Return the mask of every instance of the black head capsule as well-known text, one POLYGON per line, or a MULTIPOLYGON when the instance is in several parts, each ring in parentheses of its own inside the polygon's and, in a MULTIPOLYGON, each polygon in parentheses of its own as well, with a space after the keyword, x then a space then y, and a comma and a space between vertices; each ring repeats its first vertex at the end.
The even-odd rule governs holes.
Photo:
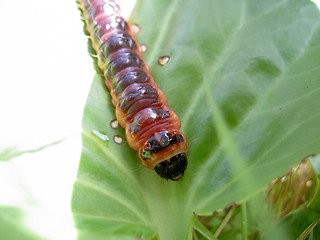
POLYGON ((181 179, 187 167, 187 157, 185 153, 180 153, 176 155, 167 160, 160 163, 156 165, 154 169, 158 175, 162 178, 167 179, 174 181, 181 179))

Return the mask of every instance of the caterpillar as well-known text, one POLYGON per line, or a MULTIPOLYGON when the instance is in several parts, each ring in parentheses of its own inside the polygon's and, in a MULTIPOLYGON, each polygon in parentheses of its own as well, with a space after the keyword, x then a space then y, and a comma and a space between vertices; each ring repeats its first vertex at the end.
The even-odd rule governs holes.
POLYGON ((142 54, 133 32, 128 22, 121 16, 119 7, 114 0, 77 0, 78 7, 81 13, 81 17, 84 23, 84 31, 88 38, 89 53, 92 55, 98 73, 102 74, 105 80, 105 84, 111 95, 118 122, 124 128, 127 141, 130 147, 138 152, 140 160, 144 166, 155 171, 161 178, 177 181, 182 177, 187 167, 187 156, 188 144, 183 134, 180 130, 181 124, 179 118, 174 111, 169 108, 167 99, 165 95, 157 86, 152 76, 148 66, 144 62, 142 54))

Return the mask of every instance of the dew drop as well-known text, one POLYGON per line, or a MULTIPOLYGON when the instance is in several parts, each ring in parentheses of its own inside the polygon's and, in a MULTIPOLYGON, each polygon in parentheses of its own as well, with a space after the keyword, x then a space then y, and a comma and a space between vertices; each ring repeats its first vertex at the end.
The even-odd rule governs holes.
POLYGON ((104 141, 108 141, 109 139, 107 135, 102 133, 97 130, 93 129, 95 130, 92 130, 92 133, 102 140, 104 141))
POLYGON ((123 138, 122 137, 118 135, 114 135, 113 138, 114 142, 117 144, 122 144, 123 142, 123 138))
POLYGON ((135 34, 139 33, 141 31, 141 27, 137 24, 132 24, 131 27, 132 32, 135 34))
POLYGON ((115 129, 119 127, 119 121, 118 123, 117 119, 114 119, 110 121, 110 127, 114 129, 115 129))
POLYGON ((166 65, 169 61, 170 60, 170 56, 166 55, 165 56, 161 56, 158 61, 158 64, 162 66, 166 65))
POLYGON ((312 180, 308 180, 306 183, 306 187, 311 187, 312 185, 312 180))
POLYGON ((141 52, 145 53, 147 50, 147 46, 145 44, 141 44, 140 47, 141 52))

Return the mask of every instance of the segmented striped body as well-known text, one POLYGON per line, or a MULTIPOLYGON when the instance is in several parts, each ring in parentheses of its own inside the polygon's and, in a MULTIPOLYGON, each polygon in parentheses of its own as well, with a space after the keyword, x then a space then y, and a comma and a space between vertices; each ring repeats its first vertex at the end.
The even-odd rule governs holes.
POLYGON ((116 117, 120 124, 126 130, 126 138, 130 147, 139 152, 139 156, 143 165, 150 169, 154 169, 161 177, 166 179, 177 180, 182 177, 187 166, 187 159, 186 155, 188 146, 184 136, 180 131, 181 124, 179 118, 168 106, 167 100, 164 94, 156 85, 147 66, 143 61, 142 54, 128 23, 120 16, 120 10, 118 5, 112 0, 78 0, 78 5, 82 15, 85 25, 84 31, 88 36, 92 54, 105 79, 105 83, 111 94, 113 104, 116 110, 116 117))

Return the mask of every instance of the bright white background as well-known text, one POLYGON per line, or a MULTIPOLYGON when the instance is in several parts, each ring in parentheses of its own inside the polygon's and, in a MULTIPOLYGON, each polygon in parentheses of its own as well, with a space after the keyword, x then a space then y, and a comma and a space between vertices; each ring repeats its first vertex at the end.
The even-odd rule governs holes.
MULTIPOLYGON (((76 176, 81 149, 81 124, 82 112, 94 73, 92 61, 87 52, 87 40, 82 30, 83 26, 75 0, 68 1, 64 0, 34 0, 30 1, 18 0, 0 0, 0 153, 4 148, 13 147, 20 151, 34 149, 61 139, 66 138, 62 143, 47 148, 39 152, 25 154, 9 161, 0 161, 0 206, 16 206, 23 209, 27 212, 26 225, 46 239, 76 239, 76 233, 73 228, 70 206, 73 182, 76 176)), ((123 16, 127 17, 134 4, 134 0, 121 0, 123 16)))
MULTIPOLYGON (((87 54, 87 42, 82 30, 83 25, 80 20, 75 1, 57 0, 53 1, 45 0, 0 0, 0 149, 14 146, 19 150, 33 149, 63 138, 68 138, 62 143, 36 153, 25 154, 10 161, 0 162, 0 205, 17 206, 27 211, 26 224, 46 239, 68 240, 76 238, 70 208, 72 185, 76 175, 78 163, 81 151, 81 123, 82 113, 88 91, 94 75, 91 58, 87 54)), ((122 8, 125 16, 129 15, 130 10, 134 3, 134 0, 122 0, 122 8)), ((319 4, 320 0, 315 0, 319 4)))

